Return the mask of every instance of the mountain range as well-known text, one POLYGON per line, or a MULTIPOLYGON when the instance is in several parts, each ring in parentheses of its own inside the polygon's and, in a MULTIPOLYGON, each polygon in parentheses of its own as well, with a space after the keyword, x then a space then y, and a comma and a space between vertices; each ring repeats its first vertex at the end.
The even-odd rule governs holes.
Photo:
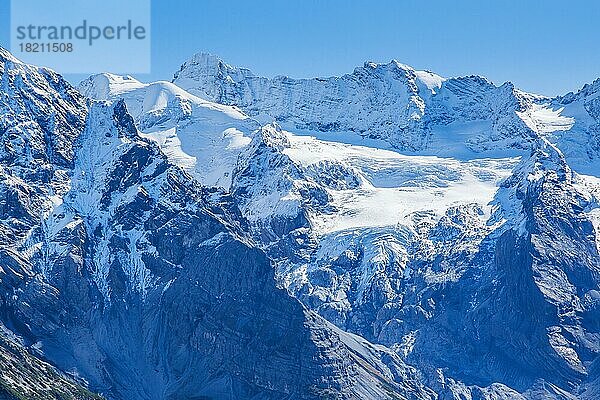
POLYGON ((510 83, 498 86, 480 76, 446 78, 393 61, 384 65, 370 62, 341 77, 305 79, 264 78, 203 52, 193 56, 167 81, 143 83, 132 77, 107 73, 91 76, 75 87, 50 69, 24 64, 0 48, 0 399, 439 399, 597 399, 600 390, 600 79, 575 92, 553 98, 523 92, 510 83))

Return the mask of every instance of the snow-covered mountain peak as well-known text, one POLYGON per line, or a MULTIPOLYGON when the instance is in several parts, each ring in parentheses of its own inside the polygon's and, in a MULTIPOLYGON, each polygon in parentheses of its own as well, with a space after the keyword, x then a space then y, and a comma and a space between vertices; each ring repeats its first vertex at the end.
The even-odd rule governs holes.
POLYGON ((213 79, 215 83, 219 80, 224 80, 228 82, 236 82, 254 76, 250 70, 229 65, 216 56, 208 53, 197 53, 181 66, 179 71, 174 74, 173 82, 195 95, 205 99, 218 102, 219 93, 213 92, 206 92, 210 87, 198 88, 196 82, 198 77, 201 76, 213 79))
POLYGON ((94 75, 79 83, 78 87, 82 94, 88 97, 99 100, 107 100, 113 97, 144 86, 144 84, 130 76, 124 76, 107 73, 102 73, 94 75))
POLYGON ((587 84, 575 93, 571 93, 551 99, 543 98, 532 101, 532 106, 519 116, 533 129, 539 132, 562 151, 571 167, 577 172, 589 175, 600 176, 600 169, 598 160, 600 160, 600 78, 591 83, 587 84))
MULTIPOLYGON (((371 61, 365 62, 362 68, 368 70, 386 69, 399 71, 403 73, 410 79, 415 80, 420 83, 421 83, 434 93, 438 89, 440 88, 442 84, 446 79, 430 71, 426 70, 427 71, 418 70, 406 64, 400 62, 396 60, 393 60, 388 63, 378 63, 371 61)), ((358 68, 354 70, 357 72, 358 68)))
POLYGON ((175 75, 177 75, 183 71, 190 69, 203 69, 211 71, 219 70, 232 72, 237 71, 249 71, 248 69, 234 66, 228 64, 218 56, 210 53, 203 52, 199 52, 194 55, 187 61, 181 66, 180 71, 175 75))
POLYGON ((562 96, 559 96, 555 99, 559 102, 563 104, 568 104, 578 99, 582 99, 591 96, 593 96, 600 92, 600 78, 596 78, 592 83, 587 83, 580 89, 575 92, 570 92, 562 96))
POLYGON ((143 83, 130 76, 123 76, 106 73, 101 73, 88 78, 79 84, 79 90, 87 97, 98 100, 118 99, 123 98, 126 102, 131 113, 135 116, 159 110, 164 110, 170 103, 188 103, 205 109, 223 113, 235 119, 249 119, 241 111, 233 107, 211 102, 198 97, 170 82, 160 81, 149 83, 143 83))
POLYGON ((264 126, 257 132, 252 142, 259 142, 269 147, 274 149, 279 152, 283 152, 290 147, 290 142, 287 134, 283 131, 279 125, 275 123, 271 123, 264 126))
POLYGON ((248 117, 235 107, 216 103, 198 97, 170 82, 160 81, 146 84, 129 77, 122 77, 109 74, 91 76, 80 84, 80 90, 88 97, 104 99, 123 99, 143 136, 156 142, 173 163, 180 166, 204 184, 229 188, 237 156, 250 142, 254 131, 260 127, 258 123, 248 117))
POLYGON ((83 128, 85 116, 85 98, 58 74, 49 69, 30 65, 20 62, 3 49, 5 62, 0 64, 0 137, 3 144, 0 154, 0 159, 28 168, 32 168, 49 163, 65 166, 71 164, 73 157, 73 143, 83 128))
POLYGON ((502 187, 507 187, 516 183, 522 192, 522 196, 534 186, 543 182, 550 175, 563 185, 571 185, 575 176, 562 152, 558 148, 545 138, 541 138, 535 142, 532 148, 530 156, 524 159, 515 170, 511 178, 502 183, 502 187))

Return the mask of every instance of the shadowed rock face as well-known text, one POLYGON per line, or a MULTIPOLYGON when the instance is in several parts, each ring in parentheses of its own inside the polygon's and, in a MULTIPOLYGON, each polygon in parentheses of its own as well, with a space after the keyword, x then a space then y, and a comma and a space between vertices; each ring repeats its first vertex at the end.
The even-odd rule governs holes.
POLYGON ((393 352, 344 333, 311 312, 282 290, 276 288, 271 262, 243 232, 239 214, 226 194, 203 187, 179 168, 169 163, 157 146, 139 136, 123 102, 96 102, 86 105, 79 95, 55 74, 21 64, 2 50, 2 112, 0 118, 5 136, 15 130, 12 141, 29 134, 15 157, 31 156, 29 164, 13 164, 14 158, 2 158, 0 173, 0 208, 5 216, 0 223, 4 241, 0 247, 0 318, 9 330, 22 337, 26 346, 34 345, 43 357, 63 371, 76 371, 93 389, 111 399, 186 399, 381 398, 430 398, 434 394, 420 383, 418 371, 405 365, 393 352), (34 122, 43 115, 51 117, 43 123, 34 122), (45 93, 33 99, 30 94, 45 93))
POLYGON ((479 377, 489 377, 490 381, 501 381, 521 391, 532 386, 536 379, 544 379, 563 388, 573 388, 587 378, 587 366, 598 357, 598 340, 595 325, 597 309, 588 300, 600 283, 599 267, 600 263, 592 224, 583 214, 587 201, 574 187, 572 173, 559 152, 551 144, 544 143, 500 190, 513 190, 520 204, 521 218, 517 225, 498 236, 492 255, 493 265, 471 284, 479 285, 474 290, 475 299, 470 308, 462 310, 468 319, 464 324, 468 329, 468 338, 480 355, 472 358, 486 361, 471 373, 479 377))

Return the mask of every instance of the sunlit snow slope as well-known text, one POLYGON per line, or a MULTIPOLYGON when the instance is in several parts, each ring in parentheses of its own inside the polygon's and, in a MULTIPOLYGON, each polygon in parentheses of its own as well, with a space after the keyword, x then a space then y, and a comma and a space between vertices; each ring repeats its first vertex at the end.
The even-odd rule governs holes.
POLYGON ((157 142, 170 160, 196 176, 205 184, 229 188, 231 181, 231 174, 238 154, 250 141, 252 131, 259 125, 234 107, 217 104, 196 97, 169 82, 158 82, 150 84, 144 84, 131 77, 108 74, 101 74, 91 77, 80 84, 80 89, 86 96, 100 100, 124 98, 129 111, 136 121, 137 126, 144 136, 157 142))

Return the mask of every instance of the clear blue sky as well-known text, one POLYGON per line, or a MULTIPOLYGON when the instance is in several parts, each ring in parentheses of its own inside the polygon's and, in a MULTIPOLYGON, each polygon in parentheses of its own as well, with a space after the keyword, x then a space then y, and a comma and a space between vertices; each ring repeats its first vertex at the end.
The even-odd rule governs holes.
MULTIPOLYGON (((445 76, 476 74, 485 76, 498 84, 510 80, 522 89, 548 95, 560 94, 576 89, 600 76, 600 54, 598 50, 600 10, 600 2, 595 0, 573 1, 429 0, 391 0, 387 1, 315 0, 262 1, 254 0, 152 0, 152 74, 139 76, 143 80, 170 79, 181 63, 195 52, 207 51, 218 55, 231 64, 248 67, 258 74, 268 76, 285 74, 294 77, 341 75, 368 60, 384 62, 395 59, 419 69, 428 69, 445 76)), ((8 46, 8 0, 0 0, 0 44, 8 46)), ((82 77, 68 76, 73 81, 82 77)))

